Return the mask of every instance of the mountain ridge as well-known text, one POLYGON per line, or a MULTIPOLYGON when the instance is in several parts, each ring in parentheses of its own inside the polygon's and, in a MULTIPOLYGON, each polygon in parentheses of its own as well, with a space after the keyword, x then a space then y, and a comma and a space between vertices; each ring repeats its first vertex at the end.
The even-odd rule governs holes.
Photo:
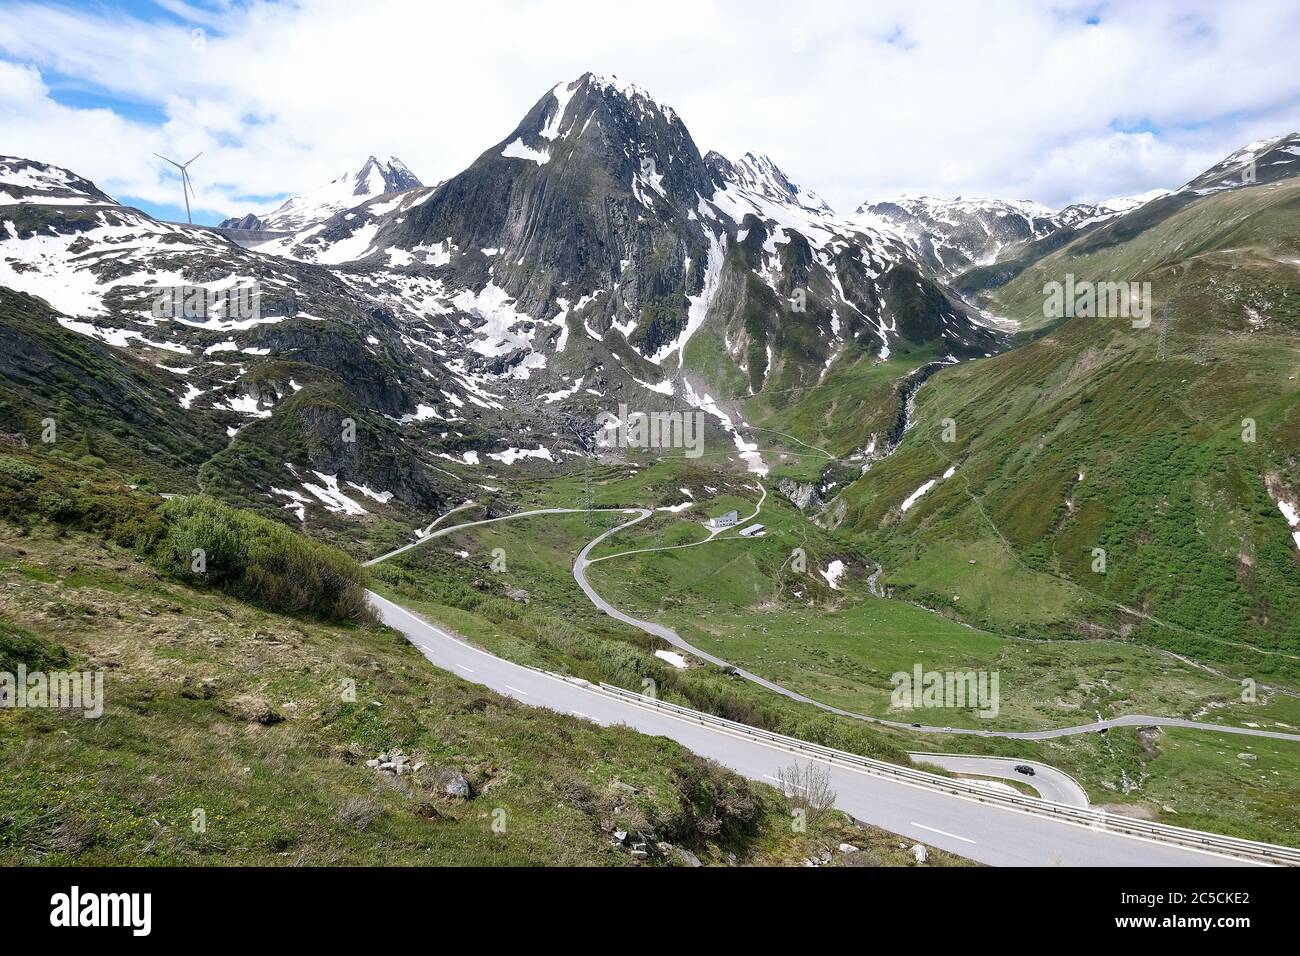
MULTIPOLYGON (((249 252, 208 231, 163 223, 121 205, 72 172, 23 160, 0 158, 0 187, 14 202, 0 208, 0 282, 47 298, 63 328, 133 352, 174 381, 170 400, 192 415, 210 416, 227 431, 228 448, 213 448, 207 475, 238 474, 231 488, 250 501, 267 495, 302 517, 303 488, 343 519, 367 514, 371 503, 345 503, 310 473, 375 492, 384 508, 427 508, 445 477, 478 467, 478 456, 525 448, 553 466, 587 453, 591 423, 615 402, 701 408, 739 466, 766 474, 774 462, 758 452, 752 429, 829 382, 880 379, 869 399, 890 423, 907 390, 888 386, 927 366, 1000 353, 1010 340, 962 300, 897 230, 837 215, 817 195, 794 184, 771 158, 750 152, 733 162, 715 152, 701 154, 677 112, 636 85, 585 73, 546 91, 511 130, 463 172, 433 187, 385 179, 373 157, 351 178, 346 205, 323 220, 249 252), (216 290, 255 280, 263 286, 259 315, 249 320, 143 318, 162 277, 216 290), (370 466, 332 452, 322 438, 347 417, 372 421, 370 466), (426 451, 419 464, 400 463, 418 434, 426 451)), ((884 446, 892 424, 852 437, 854 447, 884 446)))

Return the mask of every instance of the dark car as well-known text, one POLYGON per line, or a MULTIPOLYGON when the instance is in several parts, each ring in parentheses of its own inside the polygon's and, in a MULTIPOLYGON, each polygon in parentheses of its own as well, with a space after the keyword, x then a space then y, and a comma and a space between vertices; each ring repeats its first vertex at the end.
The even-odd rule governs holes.
POLYGON ((1021 764, 1014 767, 1014 771, 1023 775, 1032 776, 1036 775, 1033 767, 1025 764, 1021 764))
POLYGON ((922 725, 919 723, 912 723, 911 726, 913 728, 917 728, 917 729, 921 728, 922 725))

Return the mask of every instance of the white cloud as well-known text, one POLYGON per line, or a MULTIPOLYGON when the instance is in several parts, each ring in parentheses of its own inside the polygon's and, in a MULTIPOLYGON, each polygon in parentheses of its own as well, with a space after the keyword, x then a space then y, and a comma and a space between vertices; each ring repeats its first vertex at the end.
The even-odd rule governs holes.
POLYGON ((339 175, 370 152, 398 154, 428 183, 454 174, 507 137, 522 115, 558 81, 592 69, 632 79, 677 108, 702 150, 767 152, 792 176, 846 210, 866 198, 913 191, 1029 197, 1054 205, 1178 184, 1250 139, 1300 128, 1300 83, 1291 46, 1300 29, 1300 6, 1283 0, 1260 0, 1246 7, 1202 0, 1098 6, 1100 25, 1084 22, 1093 5, 997 3, 826 2, 811 8, 780 3, 659 0, 652 8, 583 0, 560 5, 481 0, 472 5, 312 0, 290 7, 267 4, 212 12, 169 0, 163 5, 192 22, 145 23, 120 13, 17 3, 0 9, 0 150, 68 165, 111 193, 175 203, 176 183, 151 153, 205 155, 193 169, 202 208, 234 214, 252 206, 251 197, 306 190, 339 175), (160 111, 166 121, 154 124, 55 103, 47 87, 90 89, 160 111), (207 31, 197 50, 193 27, 207 31))

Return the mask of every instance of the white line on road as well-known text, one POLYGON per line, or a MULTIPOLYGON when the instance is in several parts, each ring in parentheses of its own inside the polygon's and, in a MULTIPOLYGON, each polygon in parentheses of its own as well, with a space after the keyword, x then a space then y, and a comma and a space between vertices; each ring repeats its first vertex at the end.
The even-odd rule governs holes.
MULTIPOLYGON (((368 592, 368 598, 415 625, 432 631, 439 639, 488 661, 514 668, 521 667, 459 639, 401 606, 372 592, 368 592)), ((609 695, 599 687, 579 686, 560 676, 541 671, 529 673, 548 681, 563 685, 570 693, 591 695, 608 701, 609 695)), ((755 738, 730 728, 720 727, 712 730, 716 734, 742 740, 749 745, 778 752, 788 757, 791 751, 774 743, 755 738)), ((697 720, 620 698, 619 700, 637 710, 651 711, 674 722, 687 723, 694 727, 698 726, 697 720)), ((1262 861, 1247 860, 1200 847, 1182 845, 1181 849, 1237 863, 1247 862, 1252 865, 1270 865, 1262 861)), ((878 772, 865 767, 844 764, 819 756, 812 756, 812 761, 867 776, 879 776, 878 772)), ((1170 844, 1152 838, 1131 833, 1114 833, 1115 836, 1168 849, 1170 844)), ((924 783, 907 780, 893 780, 899 785, 920 790, 933 789, 924 783)), ((1020 807, 1002 807, 1006 812, 1035 817, 1033 811, 1020 807)), ((1058 821, 1069 827, 1093 831, 1093 825, 1067 821, 1058 821)), ((949 793, 951 798, 965 802, 984 802, 971 796, 949 793)), ((916 823, 912 824, 938 833, 945 833, 916 823)), ((949 778, 935 778, 936 782, 947 783, 949 778)), ((945 834, 959 840, 967 840, 954 834, 945 834)), ((400 627, 410 636, 412 632, 400 627)))
POLYGON ((468 673, 474 673, 473 669, 461 664, 457 664, 456 666, 461 669, 468 673))
POLYGON ((525 696, 529 696, 528 692, 524 691, 507 684, 503 685, 506 689, 516 693, 521 694, 525 696))
POLYGON ((912 821, 910 825, 932 832, 968 843, 974 845, 976 844, 976 841, 946 831, 931 827, 912 821))

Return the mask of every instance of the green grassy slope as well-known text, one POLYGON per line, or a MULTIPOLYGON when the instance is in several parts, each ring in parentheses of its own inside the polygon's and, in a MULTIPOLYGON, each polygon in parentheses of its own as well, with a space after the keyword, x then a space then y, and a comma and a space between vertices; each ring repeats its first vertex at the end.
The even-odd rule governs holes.
POLYGON ((848 489, 846 526, 885 567, 895 593, 991 629, 1042 637, 1107 635, 1149 642, 1256 677, 1300 679, 1300 564, 1284 518, 1273 499, 1300 490, 1300 279, 1295 224, 1300 213, 1300 184, 1209 196, 1130 241, 1076 257, 1067 249, 1045 260, 1003 290, 1004 315, 1041 320, 1043 277, 1151 282, 1155 301, 1152 327, 1135 330, 1126 319, 1074 318, 1009 353, 943 370, 918 392, 917 423, 897 452, 848 489), (914 491, 954 467, 905 513, 900 505, 914 491), (1105 549, 1105 573, 1094 572, 1094 548, 1105 549), (1242 440, 1244 419, 1255 422, 1255 441, 1242 440), (955 442, 943 441, 945 420, 955 425, 955 442))
MULTIPOLYGON (((105 716, 93 721, 63 710, 0 710, 0 862, 7 864, 626 865, 635 860, 611 838, 614 828, 646 833, 716 863, 792 863, 848 840, 883 865, 906 865, 910 858, 881 831, 857 828, 836 812, 819 819, 805 834, 791 832, 787 802, 770 788, 746 782, 667 741, 523 706, 430 667, 401 636, 384 628, 331 626, 266 611, 160 578, 126 552, 84 536, 56 537, 39 530, 23 535, 0 524, 0 659, 7 663, 107 671, 105 716), (372 769, 364 761, 396 747, 425 767, 399 779, 372 769), (470 800, 452 799, 441 788, 452 772, 464 774, 473 788, 470 800), (344 681, 355 681, 355 700, 344 699, 344 681)), ((685 857, 656 849, 650 863, 680 863, 685 857)))
POLYGON ((69 460, 84 458, 105 463, 139 483, 149 483, 168 491, 193 490, 198 467, 227 440, 219 423, 210 413, 183 410, 173 392, 177 377, 84 335, 62 328, 43 301, 0 287, 0 423, 6 444, 22 446, 69 460), (53 431, 47 431, 46 420, 53 420, 53 431))
MULTIPOLYGON (((1166 287, 1177 287, 1179 274, 1216 252, 1230 257, 1232 268, 1277 265, 1283 267, 1274 281, 1286 287, 1288 269, 1300 255, 1300 181, 1290 179, 1267 185, 1218 193, 1187 203, 1186 198, 1158 200, 1034 262, 996 293, 993 301, 1002 314, 1020 321, 1024 330, 1052 324, 1042 313, 1044 283, 1063 280, 1066 273, 1073 273, 1077 280, 1111 281, 1150 280, 1156 299, 1168 299, 1166 287)), ((1280 297, 1281 289, 1268 289, 1267 276, 1254 276, 1267 282, 1261 293, 1280 297)))
POLYGON ((666 740, 523 706, 430 666, 404 638, 357 611, 361 570, 341 554, 262 517, 195 496, 164 501, 151 491, 129 489, 103 462, 74 462, 17 450, 0 456, 0 669, 104 671, 105 703, 102 718, 43 708, 0 709, 0 864, 183 864, 622 865, 637 862, 613 831, 645 835, 652 865, 690 863, 679 847, 709 863, 793 864, 849 841, 881 866, 910 864, 897 839, 828 812, 795 833, 787 800, 769 787, 752 784, 666 740), (365 766, 367 760, 397 748, 422 767, 398 778, 365 766), (469 799, 449 797, 443 788, 452 774, 464 774, 473 790, 469 799), (206 549, 206 574, 191 573, 191 546, 206 549))

